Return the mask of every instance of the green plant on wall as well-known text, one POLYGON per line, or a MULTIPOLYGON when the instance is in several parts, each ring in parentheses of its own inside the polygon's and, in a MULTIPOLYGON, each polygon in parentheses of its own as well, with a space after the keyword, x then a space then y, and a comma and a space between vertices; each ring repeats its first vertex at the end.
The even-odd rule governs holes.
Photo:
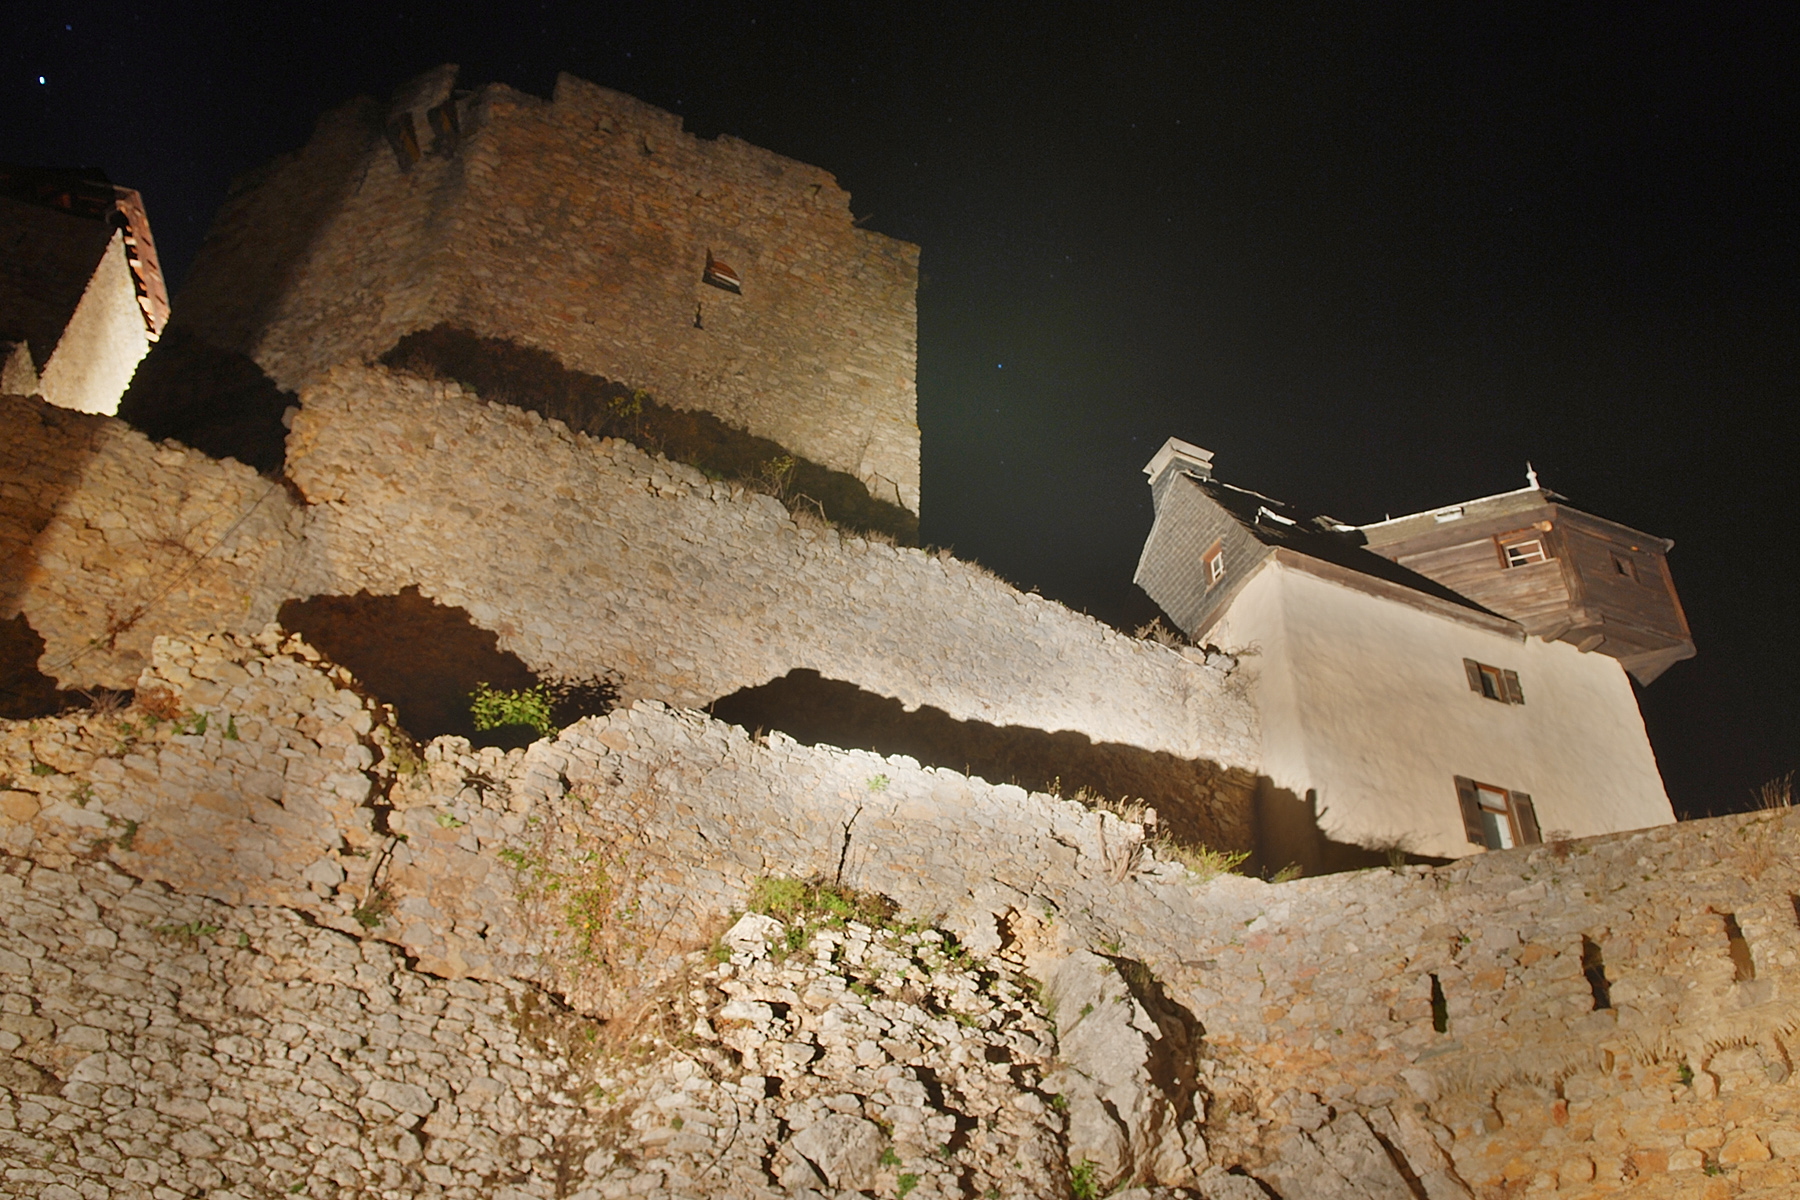
POLYGON ((556 731, 551 716, 551 699, 548 687, 541 684, 522 690, 495 689, 485 682, 480 682, 470 697, 470 711, 476 730, 487 730, 511 726, 526 726, 535 730, 540 736, 549 737, 556 731))

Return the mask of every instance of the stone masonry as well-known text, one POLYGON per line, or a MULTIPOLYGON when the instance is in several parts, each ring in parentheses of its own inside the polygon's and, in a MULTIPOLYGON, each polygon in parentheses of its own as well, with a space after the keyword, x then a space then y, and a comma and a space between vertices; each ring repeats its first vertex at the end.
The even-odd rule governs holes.
MULTIPOLYGON (((1227 876, 1205 880, 1147 850, 1142 828, 1073 803, 868 754, 799 746, 644 702, 507 755, 440 738, 418 759, 390 741, 384 716, 306 648, 273 630, 254 638, 158 641, 133 708, 0 726, 0 843, 7 853, 4 1038, 11 1057, 2 1120, 11 1194, 151 1195, 150 1175, 174 1195, 355 1194, 507 1186, 524 1195, 888 1194, 906 1174, 919 1194, 966 1194, 1002 1144, 1024 1164, 1064 1158, 1086 1180, 1140 1179, 1218 1200, 1279 1197, 1788 1196, 1800 1183, 1800 1099, 1790 1055, 1800 1016, 1799 819, 1776 811, 1479 856, 1444 868, 1396 868, 1273 885, 1227 876), (699 959, 759 877, 833 877, 898 904, 900 928, 737 926, 722 940, 732 971, 699 959)), ((1055 1169, 1022 1169, 1023 1194, 1059 1195, 1055 1169)))
POLYGON ((442 323, 554 352, 567 367, 647 389, 670 406, 703 409, 817 462, 855 475, 879 498, 919 511, 919 446, 915 395, 917 247, 856 227, 847 195, 828 173, 726 136, 706 140, 685 132, 678 116, 563 74, 550 102, 497 85, 454 97, 455 67, 446 67, 413 81, 385 109, 363 99, 325 117, 309 145, 242 181, 211 232, 177 305, 177 323, 224 349, 251 355, 282 388, 301 389, 341 362, 373 359, 407 334, 442 323), (395 153, 384 134, 409 121, 426 151, 415 161, 395 153), (704 283, 709 254, 741 277, 741 294, 704 283), (458 132, 434 137, 428 112, 447 103, 458 132))
MULTIPOLYGON (((618 678, 624 697, 693 707, 800 667, 966 721, 1076 732, 1098 742, 1253 771, 1258 761, 1256 725, 1243 680, 1229 660, 1131 638, 955 559, 799 525, 779 504, 612 439, 594 439, 515 408, 486 404, 462 389, 373 368, 342 367, 305 393, 288 442, 289 488, 172 444, 156 445, 117 422, 60 414, 33 400, 0 400, 11 435, 0 450, 8 488, 0 530, 12 562, 0 617, 22 611, 46 644, 40 667, 67 687, 132 687, 158 633, 260 630, 286 598, 419 588, 425 596, 462 608, 533 668, 549 676, 618 678)), ((1202 801, 1215 845, 1249 846, 1248 807, 1224 795, 1202 801)))

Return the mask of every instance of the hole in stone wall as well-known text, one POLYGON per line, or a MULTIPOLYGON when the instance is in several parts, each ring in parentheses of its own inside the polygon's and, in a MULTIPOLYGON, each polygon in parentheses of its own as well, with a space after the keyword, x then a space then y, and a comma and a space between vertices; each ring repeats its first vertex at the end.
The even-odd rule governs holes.
POLYGON ((1800 894, 1790 894, 1790 902, 1795 914, 1796 924, 1800 926, 1800 894))
POLYGON ((1723 912, 1722 917, 1730 955, 1734 968, 1734 981, 1739 982, 1755 981, 1756 971, 1750 946, 1734 914, 1723 912))
POLYGON ((1591 990, 1595 1010, 1611 1009, 1610 984, 1605 973, 1603 957, 1600 946, 1589 938, 1584 936, 1581 943, 1581 966, 1591 990))
POLYGON ((887 534, 905 546, 918 544, 918 517, 903 507, 876 497, 853 475, 802 458, 780 444, 729 425, 707 412, 673 408, 617 382, 569 369, 548 352, 442 325, 406 336, 380 359, 385 365, 431 378, 454 380, 477 391, 483 399, 529 410, 591 435, 622 438, 650 452, 692 465, 714 478, 760 481, 773 461, 791 459, 794 465, 779 497, 792 508, 813 500, 828 519, 850 530, 887 534))
MULTIPOLYGON (((512 748, 527 744, 538 735, 520 726, 476 731, 469 707, 470 695, 480 682, 500 690, 520 690, 538 685, 541 679, 516 655, 498 648, 497 635, 474 624, 466 610, 436 603, 411 586, 396 595, 321 596, 284 602, 277 617, 284 628, 298 633, 330 659, 353 672, 361 684, 382 701, 393 705, 403 728, 420 741, 443 735, 464 736, 477 746, 512 748)), ((558 728, 584 716, 606 713, 617 701, 616 686, 607 680, 547 681, 553 697, 552 718, 558 728)))
POLYGON ((1438 976, 1434 973, 1429 976, 1430 986, 1430 1002, 1433 1030, 1439 1034, 1447 1032, 1448 1026, 1447 1000, 1438 976))
POLYGON ((766 684, 741 690, 716 701, 709 707, 713 716, 751 731, 776 729, 803 743, 914 757, 924 765, 942 767, 1037 791, 1057 790, 1071 798, 1083 787, 1103 797, 1141 799, 1156 809, 1162 828, 1178 841, 1221 849, 1251 849, 1250 811, 1256 792, 1256 778, 1245 772, 1116 743, 1095 743, 1083 734, 958 720, 930 705, 909 713, 898 700, 870 693, 849 682, 825 679, 811 669, 797 669, 766 684))

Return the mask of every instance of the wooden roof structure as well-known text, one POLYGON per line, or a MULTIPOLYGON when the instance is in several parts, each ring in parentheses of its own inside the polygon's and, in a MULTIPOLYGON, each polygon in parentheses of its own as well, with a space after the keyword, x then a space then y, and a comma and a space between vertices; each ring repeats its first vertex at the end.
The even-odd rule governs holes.
POLYGON ((1201 639, 1268 558, 1337 583, 1496 632, 1562 641, 1616 658, 1643 685, 1696 651, 1666 561, 1672 542, 1574 509, 1559 495, 1537 486, 1363 526, 1353 526, 1323 515, 1303 514, 1276 500, 1213 478, 1211 452, 1171 437, 1147 467, 1157 513, 1134 579, 1187 635, 1201 639))

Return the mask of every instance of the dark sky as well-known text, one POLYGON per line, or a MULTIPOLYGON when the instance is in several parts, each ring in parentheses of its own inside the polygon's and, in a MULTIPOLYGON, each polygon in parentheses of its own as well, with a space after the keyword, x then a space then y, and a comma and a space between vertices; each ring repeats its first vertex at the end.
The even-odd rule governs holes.
POLYGON ((1684 815, 1743 808, 1755 783, 1800 765, 1795 439, 1800 301, 1798 10, 1749 4, 1219 6, 1213 14, 1177 8, 904 6, 886 18, 850 6, 515 4, 180 6, 37 3, 1 44, 0 160, 98 167, 144 193, 164 263, 177 286, 232 175, 302 143, 321 110, 448 60, 464 64, 464 85, 497 79, 545 95, 562 69, 682 113, 699 133, 727 132, 835 172, 870 227, 923 246, 919 374, 924 538, 1114 623, 1135 624, 1155 611, 1129 581, 1151 513, 1140 466, 1171 433, 1214 449, 1221 478, 1358 523, 1523 486, 1526 461, 1578 507, 1677 540, 1671 561, 1700 650, 1640 695, 1671 795, 1684 815))

